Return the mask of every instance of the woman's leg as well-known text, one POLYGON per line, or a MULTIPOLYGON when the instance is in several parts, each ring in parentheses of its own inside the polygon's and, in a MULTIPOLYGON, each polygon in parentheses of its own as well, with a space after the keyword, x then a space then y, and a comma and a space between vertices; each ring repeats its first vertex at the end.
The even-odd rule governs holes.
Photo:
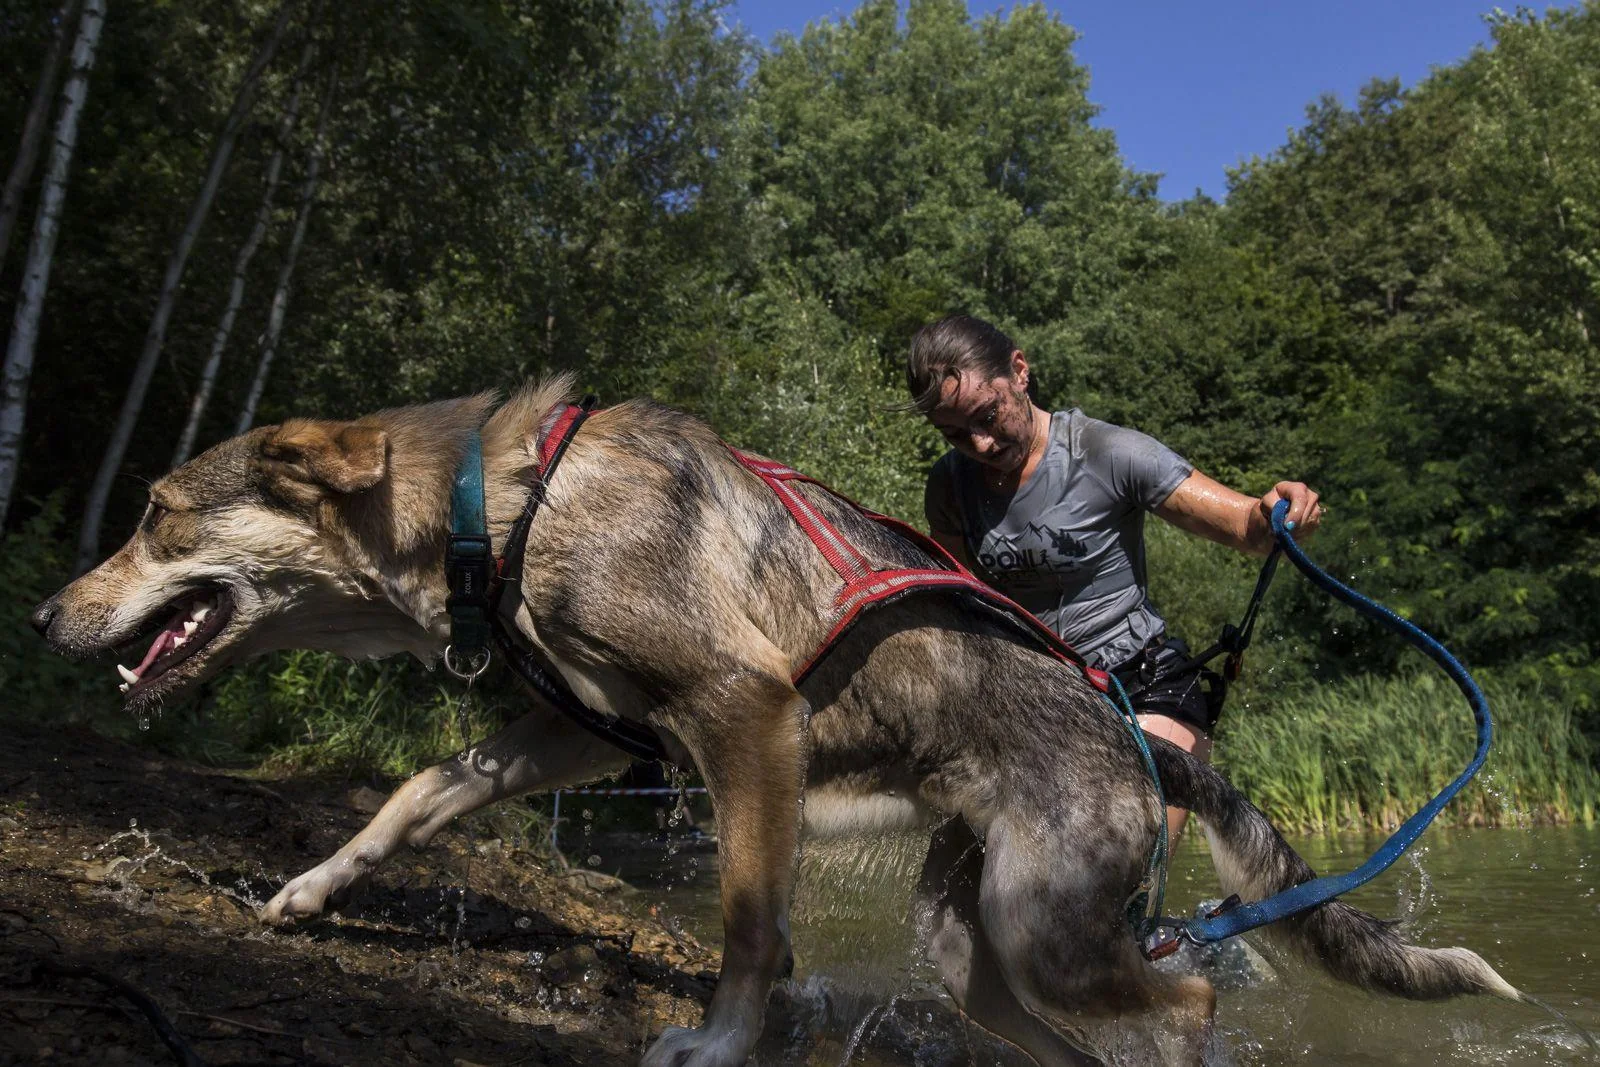
MULTIPOLYGON (((1190 723, 1159 714, 1139 714, 1137 718, 1140 725, 1148 735, 1162 738, 1208 763, 1212 747, 1211 738, 1198 727, 1190 723)), ((1175 843, 1185 824, 1188 814, 1185 809, 1168 806, 1167 813, 1169 842, 1175 843)))

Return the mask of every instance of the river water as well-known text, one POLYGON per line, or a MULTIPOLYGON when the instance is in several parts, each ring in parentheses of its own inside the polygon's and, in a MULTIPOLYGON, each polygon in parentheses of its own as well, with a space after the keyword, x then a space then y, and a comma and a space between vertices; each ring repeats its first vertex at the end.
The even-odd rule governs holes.
MULTIPOLYGON (((1410 853, 1375 882, 1346 899, 1378 916, 1402 920, 1410 940, 1429 946, 1466 945, 1483 955, 1509 982, 1567 1016, 1567 1023, 1536 1007, 1480 998, 1418 1004, 1355 991, 1292 959, 1283 959, 1252 934, 1270 962, 1250 985, 1219 993, 1217 1062, 1245 1065, 1306 1064, 1515 1064, 1600 1062, 1578 1028, 1600 1035, 1600 829, 1431 830, 1410 853)), ((913 889, 927 839, 920 834, 808 843, 793 916, 796 975, 786 989, 792 1002, 825 1001, 827 1010, 815 1013, 806 1041, 765 1042, 758 1061, 768 1065, 835 1064, 873 1065, 1016 1061, 989 1045, 935 1053, 954 1024, 931 968, 922 960, 911 918, 913 889), (900 1048, 876 1033, 897 1012, 900 1048), (926 1048, 919 1048, 918 1025, 925 1026, 926 1048)), ((712 945, 721 941, 713 849, 677 842, 639 848, 595 841, 604 866, 645 887, 644 898, 712 945)), ((1189 834, 1174 856, 1168 912, 1182 915, 1218 890, 1202 835, 1189 834)), ((1347 835, 1290 840, 1320 874, 1346 870, 1358 865, 1383 839, 1377 836, 1347 835)))

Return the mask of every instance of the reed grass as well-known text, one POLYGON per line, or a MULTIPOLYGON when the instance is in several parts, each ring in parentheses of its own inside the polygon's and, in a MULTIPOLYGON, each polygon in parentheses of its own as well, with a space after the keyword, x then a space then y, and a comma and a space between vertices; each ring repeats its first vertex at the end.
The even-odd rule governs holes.
MULTIPOLYGON (((1219 727, 1215 760, 1237 787, 1285 831, 1318 832, 1352 829, 1394 829, 1459 774, 1471 759, 1476 735, 1470 710, 1456 687, 1442 675, 1410 673, 1391 677, 1358 677, 1320 686, 1298 686, 1281 694, 1256 694, 1248 703, 1230 710, 1219 727)), ((1521 826, 1544 823, 1594 822, 1600 802, 1600 775, 1595 768, 1593 744, 1582 734, 1562 693, 1533 679, 1512 680, 1482 678, 1495 724, 1494 742, 1483 770, 1439 815, 1442 824, 1464 826, 1521 826)))

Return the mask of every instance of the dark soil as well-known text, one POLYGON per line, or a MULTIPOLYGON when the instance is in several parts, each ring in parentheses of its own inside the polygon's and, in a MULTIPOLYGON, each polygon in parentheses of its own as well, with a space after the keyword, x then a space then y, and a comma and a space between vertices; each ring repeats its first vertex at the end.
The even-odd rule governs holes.
POLYGON ((550 863, 476 827, 447 829, 425 853, 398 855, 349 914, 285 931, 262 929, 254 911, 289 879, 324 859, 364 824, 373 792, 313 779, 258 780, 175 761, 83 731, 0 724, 0 1063, 165 1064, 179 1062, 144 1015, 104 979, 119 980, 145 993, 199 1058, 208 1063, 622 1064, 636 1062, 643 1044, 666 1024, 695 1025, 714 987, 718 954, 575 878, 562 878, 550 863))

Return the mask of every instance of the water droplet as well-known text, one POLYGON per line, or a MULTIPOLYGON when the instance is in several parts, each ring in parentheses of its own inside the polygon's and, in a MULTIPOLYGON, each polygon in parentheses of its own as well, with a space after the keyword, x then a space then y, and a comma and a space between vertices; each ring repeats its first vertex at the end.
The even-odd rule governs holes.
POLYGON ((138 720, 138 727, 140 731, 148 731, 150 728, 150 721, 148 717, 141 716, 138 720))
POLYGON ((586 861, 590 867, 598 867, 602 862, 601 857, 597 854, 591 854, 586 861))

